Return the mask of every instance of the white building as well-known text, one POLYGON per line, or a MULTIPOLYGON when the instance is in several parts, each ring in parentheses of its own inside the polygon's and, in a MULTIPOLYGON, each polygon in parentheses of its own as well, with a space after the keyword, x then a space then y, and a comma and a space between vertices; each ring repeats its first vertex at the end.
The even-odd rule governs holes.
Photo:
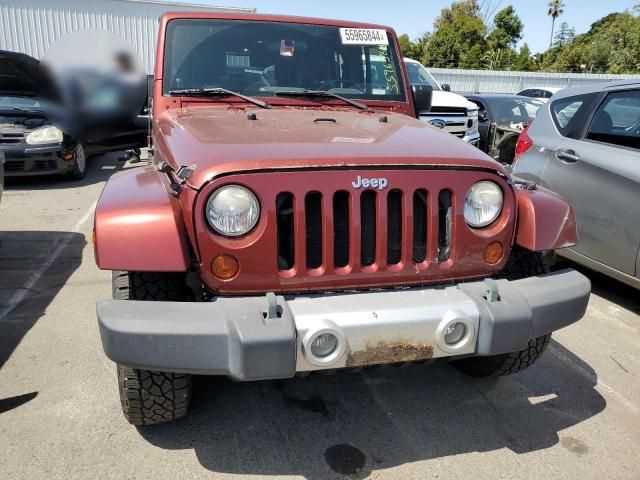
POLYGON ((77 30, 100 29, 111 31, 125 39, 136 49, 146 68, 148 73, 153 73, 159 16, 168 11, 206 11, 253 13, 255 8, 241 8, 210 6, 159 0, 0 0, 0 50, 18 51, 40 59, 52 43, 69 33, 77 30))

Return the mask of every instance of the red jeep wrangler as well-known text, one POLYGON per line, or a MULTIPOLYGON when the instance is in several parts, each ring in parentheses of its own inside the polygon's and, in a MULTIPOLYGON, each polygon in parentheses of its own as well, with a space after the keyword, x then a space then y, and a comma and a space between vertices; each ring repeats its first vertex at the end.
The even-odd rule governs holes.
POLYGON ((173 420, 187 414, 191 395, 191 374, 224 375, 240 381, 290 378, 300 372, 447 358, 463 371, 476 376, 514 373, 528 367, 543 353, 553 331, 579 320, 585 312, 591 287, 587 278, 572 270, 550 274, 541 252, 576 244, 575 214, 565 200, 551 193, 512 178, 507 170, 477 149, 416 119, 417 113, 431 107, 428 87, 410 87, 394 30, 386 27, 330 20, 262 15, 171 13, 161 18, 153 94, 152 165, 115 174, 108 182, 100 198, 95 217, 95 254, 98 267, 113 271, 113 300, 98 301, 97 313, 105 354, 117 364, 122 405, 126 418, 137 426, 173 420))

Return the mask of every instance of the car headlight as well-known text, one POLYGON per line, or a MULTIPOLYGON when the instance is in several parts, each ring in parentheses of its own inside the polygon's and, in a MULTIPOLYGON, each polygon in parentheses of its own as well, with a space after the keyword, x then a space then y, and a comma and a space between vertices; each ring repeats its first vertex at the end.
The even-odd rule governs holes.
POLYGON ((59 143, 63 141, 63 135, 62 131, 57 128, 53 126, 48 126, 39 128, 30 133, 26 138, 26 143, 32 145, 59 143))
POLYGON ((206 211, 207 219, 214 230, 222 235, 234 237, 241 236, 251 231, 258 221, 260 212, 259 202, 254 194, 246 188, 238 185, 228 185, 220 188, 213 193, 207 202, 206 211))
POLYGON ((472 227, 478 228, 487 226, 493 222, 501 212, 503 204, 503 194, 501 189, 495 183, 488 181, 480 181, 472 186, 466 194, 464 208, 464 216, 467 223, 472 227))

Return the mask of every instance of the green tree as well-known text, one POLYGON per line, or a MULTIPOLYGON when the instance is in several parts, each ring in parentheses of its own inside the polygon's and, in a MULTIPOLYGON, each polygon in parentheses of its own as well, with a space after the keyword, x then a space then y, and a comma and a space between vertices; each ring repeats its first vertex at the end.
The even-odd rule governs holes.
POLYGON ((569 44, 574 40, 575 36, 575 28, 569 27, 568 22, 562 22, 560 25, 558 30, 554 37, 554 41, 553 46, 563 46, 569 44))
POLYGON ((487 28, 481 17, 481 11, 477 0, 465 0, 454 3, 450 7, 442 9, 441 13, 434 23, 434 31, 430 38, 425 50, 424 59, 429 66, 438 67, 456 67, 464 65, 468 68, 473 68, 479 64, 481 57, 473 58, 469 55, 473 49, 477 54, 479 45, 481 50, 485 45, 485 37, 487 28))
POLYGON ((544 54, 544 60, 542 68, 547 71, 563 72, 616 73, 635 73, 640 72, 640 16, 625 11, 610 14, 593 23, 588 32, 575 36, 571 42, 563 44, 558 42, 544 54))
POLYGON ((550 39, 550 48, 552 47, 553 41, 555 21, 564 11, 565 4, 560 0, 551 0, 548 4, 548 15, 552 17, 552 25, 550 39))
POLYGON ((493 22, 494 28, 487 37, 487 42, 491 49, 504 49, 513 48, 522 37, 523 23, 515 11, 514 7, 510 5, 499 11, 496 15, 493 22))
POLYGON ((534 69, 534 65, 531 54, 531 51, 526 41, 522 46, 519 53, 515 57, 512 65, 512 69, 518 71, 530 71, 534 69))

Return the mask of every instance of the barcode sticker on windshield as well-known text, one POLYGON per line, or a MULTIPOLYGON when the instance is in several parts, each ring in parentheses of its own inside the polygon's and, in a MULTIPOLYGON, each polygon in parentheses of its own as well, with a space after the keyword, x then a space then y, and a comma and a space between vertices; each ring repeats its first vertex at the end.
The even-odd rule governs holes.
POLYGON ((341 39, 343 44, 360 45, 388 45, 389 43, 386 30, 381 29, 372 29, 350 28, 340 28, 341 39))

